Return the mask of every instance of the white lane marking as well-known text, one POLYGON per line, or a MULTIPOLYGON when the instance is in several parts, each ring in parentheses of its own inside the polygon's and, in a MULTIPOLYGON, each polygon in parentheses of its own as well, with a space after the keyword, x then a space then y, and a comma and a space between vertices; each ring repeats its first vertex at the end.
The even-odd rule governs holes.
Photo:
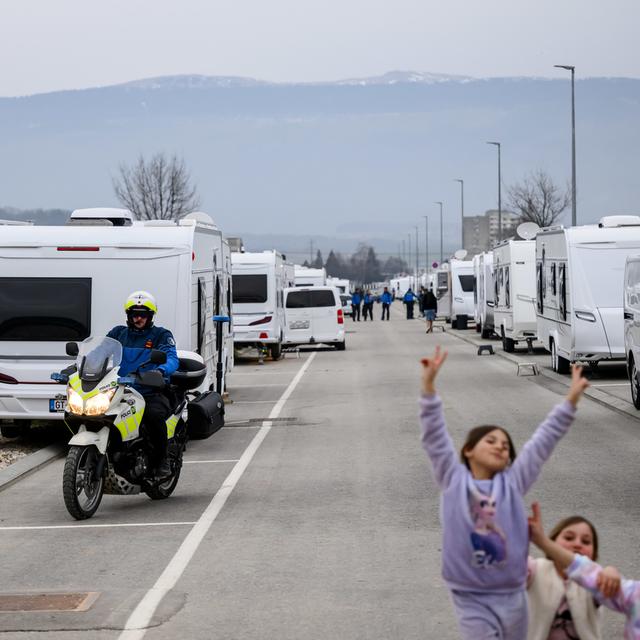
POLYGON ((307 359, 282 395, 266 420, 223 483, 200 518, 186 537, 178 550, 155 583, 138 604, 128 619, 118 640, 139 640, 143 638, 157 608, 163 599, 175 586, 197 550, 200 544, 212 525, 258 449, 270 431, 273 419, 277 418, 285 404, 314 358, 315 352, 307 359))
POLYGON ((218 463, 235 463, 239 461, 239 459, 214 459, 210 460, 183 460, 183 464, 197 464, 218 463))
MULTIPOLYGON (((235 430, 240 429, 260 429, 261 425, 257 424, 253 425, 247 425, 239 423, 235 426, 222 427, 222 429, 231 429, 235 430)), ((228 423, 231 424, 237 424, 235 423, 228 423)))
POLYGON ((626 383, 615 383, 595 384, 590 384, 591 387, 612 387, 625 386, 625 387, 629 386, 629 382, 624 382, 626 383))
POLYGON ((274 400, 251 401, 239 401, 235 400, 234 399, 233 404, 274 404, 278 401, 274 399, 274 400))
POLYGON ((34 526, 12 526, 0 527, 0 531, 46 530, 73 529, 100 528, 112 528, 135 527, 181 526, 197 524, 193 521, 186 521, 184 522, 163 522, 141 523, 112 523, 90 524, 58 525, 34 526))
POLYGON ((228 388, 231 392, 236 389, 243 388, 251 388, 274 387, 281 387, 286 386, 286 382, 281 383, 267 383, 245 384, 236 384, 232 385, 230 384, 228 388))
MULTIPOLYGON (((229 374, 229 379, 231 380, 236 377, 241 376, 257 376, 264 375, 265 369, 261 369, 254 372, 245 372, 239 373, 233 372, 229 374)), ((285 371, 278 372, 270 370, 268 373, 269 376, 276 375, 290 375, 290 371, 285 372, 285 371)))

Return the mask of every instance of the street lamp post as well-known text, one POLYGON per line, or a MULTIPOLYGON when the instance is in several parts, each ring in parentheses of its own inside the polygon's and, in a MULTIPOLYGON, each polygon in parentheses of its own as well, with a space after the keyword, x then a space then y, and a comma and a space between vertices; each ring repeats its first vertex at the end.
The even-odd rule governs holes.
POLYGON ((575 118, 575 93, 574 89, 575 81, 575 66, 567 65, 554 65, 554 67, 571 71, 571 112, 572 134, 572 226, 577 226, 577 211, 576 188, 576 153, 575 118))
POLYGON ((417 286, 417 281, 419 269, 419 256, 418 239, 419 241, 418 234, 418 227, 416 224, 415 228, 416 234, 415 240, 416 254, 416 258, 415 262, 416 268, 415 272, 416 274, 416 288, 417 286))
POLYGON ((428 227, 428 216, 424 214, 425 222, 425 266, 426 264, 425 273, 428 274, 429 272, 429 250, 428 227))
POLYGON ((461 249, 465 249, 464 234, 464 179, 455 179, 453 180, 460 183, 461 191, 461 249))
POLYGON ((408 272, 410 275, 410 270, 412 267, 412 258, 411 253, 412 239, 412 235, 409 231, 408 236, 407 250, 408 260, 407 264, 408 268, 408 272))
POLYGON ((435 204, 438 204, 440 208, 440 267, 443 262, 443 202, 439 201, 436 201, 435 204))
POLYGON ((502 242, 502 219, 501 196, 501 142, 488 141, 487 144, 496 146, 498 151, 498 242, 502 242))

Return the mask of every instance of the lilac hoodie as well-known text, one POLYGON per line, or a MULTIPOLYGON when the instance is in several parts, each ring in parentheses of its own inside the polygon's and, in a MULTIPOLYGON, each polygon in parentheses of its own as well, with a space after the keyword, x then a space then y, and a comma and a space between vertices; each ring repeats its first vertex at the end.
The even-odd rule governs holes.
POLYGON ((492 480, 480 481, 474 480, 469 470, 459 459, 445 425, 441 399, 436 395, 425 395, 420 400, 420 416, 422 445, 432 462, 434 477, 441 491, 440 517, 443 530, 442 559, 442 575, 450 589, 459 591, 507 593, 526 588, 529 533, 523 498, 537 478, 544 462, 548 459, 558 441, 567 431, 575 415, 575 408, 568 400, 556 406, 537 429, 510 467, 494 476, 492 480))

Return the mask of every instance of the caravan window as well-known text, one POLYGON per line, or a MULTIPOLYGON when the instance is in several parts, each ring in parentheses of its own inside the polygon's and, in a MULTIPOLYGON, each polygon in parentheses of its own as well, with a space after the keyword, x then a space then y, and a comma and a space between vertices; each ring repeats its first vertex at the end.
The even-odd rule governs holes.
POLYGON ((286 300, 286 308, 291 309, 322 307, 332 307, 337 306, 333 291, 329 290, 312 290, 310 291, 292 291, 288 293, 286 300))
POLYGON ((214 315, 221 315, 220 300, 221 296, 221 292, 220 281, 218 276, 216 276, 215 287, 214 313, 214 315))
POLYGON ((197 346, 196 350, 201 356, 204 344, 206 321, 206 287, 203 279, 199 277, 198 283, 197 313, 198 313, 197 336, 197 346))
POLYGON ((510 270, 508 266, 505 269, 505 303, 507 308, 511 307, 510 300, 510 270))
POLYGON ((551 285, 552 293, 555 297, 557 294, 557 284, 556 267, 556 263, 552 263, 551 268, 551 285))
POLYGON ((458 275, 461 287, 463 292, 470 292, 474 290, 474 275, 458 275))
POLYGON ((544 309, 543 298, 543 292, 542 288, 543 284, 542 271, 543 266, 541 262, 538 262, 536 267, 537 283, 537 308, 540 313, 543 313, 544 309))
POLYGON ((0 341, 80 341, 90 336, 91 330, 91 293, 92 287, 90 278, 0 278, 0 341))
POLYGON ((267 301, 267 278, 266 274, 249 274, 245 275, 232 275, 233 285, 233 303, 263 303, 267 301))
POLYGON ((561 264, 559 268, 559 303, 560 313, 564 321, 567 319, 567 310, 566 287, 566 264, 561 264))

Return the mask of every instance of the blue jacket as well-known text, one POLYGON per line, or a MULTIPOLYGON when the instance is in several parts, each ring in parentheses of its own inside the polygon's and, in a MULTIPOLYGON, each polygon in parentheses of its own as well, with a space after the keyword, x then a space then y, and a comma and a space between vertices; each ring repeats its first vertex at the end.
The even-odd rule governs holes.
POLYGON ((386 291, 381 294, 381 302, 384 304, 391 304, 393 300, 393 298, 390 292, 386 291))
MULTIPOLYGON (((120 376, 126 376, 138 370, 142 366, 145 371, 156 369, 161 370, 166 380, 178 369, 179 363, 175 345, 175 341, 170 331, 161 327, 154 326, 149 329, 140 331, 123 326, 116 326, 106 335, 122 343, 123 353, 119 371, 120 376), (157 365, 149 363, 151 349, 157 349, 163 351, 167 354, 167 360, 165 364, 157 365)), ((157 392, 157 390, 142 386, 134 385, 137 390, 144 394, 157 392)))
POLYGON ((352 299, 351 303, 354 305, 360 305, 361 303, 361 297, 359 293, 355 293, 352 295, 352 299))
POLYGON ((403 301, 405 303, 415 302, 416 297, 413 291, 408 291, 404 294, 403 301))
POLYGON ((371 295, 367 294, 365 294, 363 301, 364 305, 373 304, 374 300, 374 299, 371 295))

